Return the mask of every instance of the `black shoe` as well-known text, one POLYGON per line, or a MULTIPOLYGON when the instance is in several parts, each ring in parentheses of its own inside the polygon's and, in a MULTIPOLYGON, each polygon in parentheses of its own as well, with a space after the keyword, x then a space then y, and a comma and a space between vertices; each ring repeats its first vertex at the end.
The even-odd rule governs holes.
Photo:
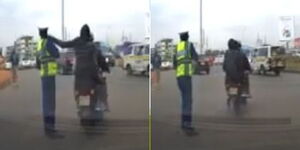
POLYGON ((53 139, 61 139, 65 137, 56 130, 52 129, 45 129, 45 134, 48 138, 53 139))
POLYGON ((187 136, 194 136, 198 135, 198 131, 197 133, 193 127, 182 127, 182 129, 187 136))

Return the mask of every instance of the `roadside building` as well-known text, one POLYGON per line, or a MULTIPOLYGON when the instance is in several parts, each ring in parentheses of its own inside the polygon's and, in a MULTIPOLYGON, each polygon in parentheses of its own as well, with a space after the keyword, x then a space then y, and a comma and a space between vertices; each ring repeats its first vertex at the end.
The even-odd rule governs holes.
POLYGON ((168 38, 162 39, 155 44, 155 51, 156 49, 161 56, 162 58, 162 60, 167 61, 172 61, 173 55, 174 49, 175 51, 176 46, 173 42, 173 39, 168 38))
POLYGON ((34 53, 36 48, 36 43, 33 38, 33 36, 21 36, 21 37, 17 39, 14 43, 14 47, 19 54, 20 54, 20 58, 22 59, 24 58, 29 59, 34 57, 34 53))
POLYGON ((7 45, 6 50, 4 54, 5 57, 8 61, 8 59, 10 56, 15 47, 13 46, 8 46, 7 45))

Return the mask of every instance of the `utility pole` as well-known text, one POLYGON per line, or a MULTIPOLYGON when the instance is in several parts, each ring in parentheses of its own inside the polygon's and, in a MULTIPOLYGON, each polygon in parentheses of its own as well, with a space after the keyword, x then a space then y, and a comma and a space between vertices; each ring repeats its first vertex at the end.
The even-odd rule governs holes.
POLYGON ((202 15, 203 11, 202 8, 203 10, 202 4, 202 0, 200 0, 200 54, 204 53, 203 52, 203 35, 202 31, 203 33, 202 24, 202 15))
POLYGON ((65 35, 65 39, 63 40, 68 40, 68 31, 66 27, 65 26, 65 30, 64 33, 65 31, 64 37, 65 35))
POLYGON ((151 11, 150 5, 151 7, 150 0, 147 5, 147 8, 145 14, 145 22, 144 20, 145 24, 145 34, 146 32, 145 37, 145 39, 146 43, 150 44, 151 40, 150 36, 151 38, 151 15, 150 11, 151 11))
POLYGON ((206 49, 209 49, 208 37, 206 35, 205 45, 206 43, 206 49))
POLYGON ((64 0, 60 1, 62 2, 61 6, 63 7, 61 8, 62 10, 61 9, 62 13, 62 40, 65 40, 65 33, 64 20, 64 0))

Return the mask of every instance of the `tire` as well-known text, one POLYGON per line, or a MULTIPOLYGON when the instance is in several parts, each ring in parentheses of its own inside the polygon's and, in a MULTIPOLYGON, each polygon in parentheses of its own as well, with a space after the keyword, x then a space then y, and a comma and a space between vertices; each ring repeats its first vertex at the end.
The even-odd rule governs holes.
POLYGON ((80 125, 83 127, 91 127, 96 126, 97 122, 97 120, 91 119, 80 119, 80 125))
POLYGON ((247 105, 247 98, 245 97, 241 97, 240 99, 240 103, 244 105, 247 105))
POLYGON ((227 107, 230 107, 231 101, 231 97, 230 95, 227 99, 227 107))
MULTIPOLYGON (((96 117, 91 115, 97 115, 95 114, 91 114, 91 111, 88 110, 91 108, 87 107, 85 108, 79 108, 80 110, 79 111, 80 125, 83 127, 95 126, 96 124, 96 120, 98 119, 94 118, 96 117)), ((102 115, 101 118, 102 120, 102 115)), ((99 118, 100 120, 100 117, 99 118)))
POLYGON ((264 66, 262 65, 261 65, 259 70, 260 74, 266 75, 266 70, 264 66))
POLYGON ((104 114, 101 110, 101 112, 95 112, 96 114, 94 115, 96 115, 94 119, 95 123, 97 124, 103 121, 104 119, 104 114))
POLYGON ((131 66, 129 65, 128 64, 126 68, 127 74, 128 75, 132 75, 132 71, 133 73, 131 66))
POLYGON ((276 69, 275 68, 274 72, 276 76, 280 76, 280 70, 276 69))
POLYGON ((255 72, 257 75, 261 75, 261 68, 259 67, 260 68, 256 68, 255 72))
POLYGON ((206 72, 208 76, 210 73, 210 69, 207 69, 206 72))
POLYGON ((240 110, 240 98, 239 100, 240 97, 239 96, 235 96, 233 100, 233 108, 235 113, 238 114, 239 114, 240 110))
POLYGON ((84 127, 89 126, 90 125, 90 121, 87 119, 80 118, 80 125, 84 127))
POLYGON ((260 68, 258 71, 257 69, 257 74, 260 75, 261 75, 261 73, 260 68))

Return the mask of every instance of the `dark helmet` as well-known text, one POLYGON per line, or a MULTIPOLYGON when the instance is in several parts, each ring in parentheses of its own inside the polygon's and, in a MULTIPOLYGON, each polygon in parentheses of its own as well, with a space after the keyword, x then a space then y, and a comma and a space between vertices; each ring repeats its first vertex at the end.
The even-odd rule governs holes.
POLYGON ((179 33, 180 39, 180 40, 185 41, 187 41, 189 37, 189 35, 188 31, 183 32, 179 33))
POLYGON ((241 47, 241 43, 238 41, 234 39, 229 39, 228 44, 228 48, 234 50, 239 50, 241 47))
POLYGON ((42 27, 44 28, 39 28, 39 34, 41 38, 47 38, 48 34, 47 35, 48 29, 47 27, 42 27))
POLYGON ((90 29, 88 25, 86 24, 84 24, 81 29, 80 32, 80 38, 81 38, 87 41, 93 41, 93 37, 90 31, 90 29))

